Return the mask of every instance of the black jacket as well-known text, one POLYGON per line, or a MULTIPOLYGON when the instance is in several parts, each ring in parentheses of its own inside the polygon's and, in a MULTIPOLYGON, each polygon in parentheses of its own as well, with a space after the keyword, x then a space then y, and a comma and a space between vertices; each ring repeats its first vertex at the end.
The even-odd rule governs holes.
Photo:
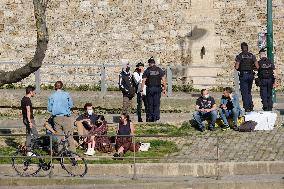
POLYGON ((123 95, 124 96, 128 96, 126 97, 133 98, 135 95, 135 88, 133 78, 131 74, 124 71, 122 71, 119 75, 119 89, 122 91, 123 95))

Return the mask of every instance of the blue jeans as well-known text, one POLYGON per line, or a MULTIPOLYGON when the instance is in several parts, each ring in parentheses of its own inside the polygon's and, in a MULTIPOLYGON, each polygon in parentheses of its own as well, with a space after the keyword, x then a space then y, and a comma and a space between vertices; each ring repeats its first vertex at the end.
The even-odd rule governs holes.
POLYGON ((193 115, 194 120, 197 122, 199 129, 200 129, 204 128, 203 121, 207 119, 209 119, 209 128, 214 128, 215 126, 215 125, 217 118, 217 112, 218 111, 214 110, 210 112, 198 112, 196 111, 193 115))
POLYGON ((233 119, 233 124, 236 125, 237 125, 238 121, 238 118, 240 114, 240 111, 234 108, 235 109, 230 110, 220 109, 220 115, 223 121, 225 126, 228 127, 229 125, 227 118, 231 116, 233 119))
POLYGON ((242 97, 243 103, 243 108, 246 110, 252 109, 253 107, 252 95, 251 94, 252 86, 254 78, 254 77, 253 73, 249 73, 245 72, 244 73, 240 75, 239 80, 240 78, 240 89, 242 97))
POLYGON ((148 115, 149 115, 148 119, 152 121, 155 121, 160 119, 160 105, 161 91, 161 87, 147 87, 146 94, 148 109, 148 115))

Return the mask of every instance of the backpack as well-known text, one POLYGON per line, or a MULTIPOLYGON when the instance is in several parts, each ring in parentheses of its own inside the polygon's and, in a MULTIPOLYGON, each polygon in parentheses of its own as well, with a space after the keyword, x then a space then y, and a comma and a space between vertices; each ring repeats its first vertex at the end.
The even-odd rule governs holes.
POLYGON ((242 132, 250 132, 254 131, 255 127, 257 124, 257 122, 253 121, 249 120, 251 121, 246 121, 241 124, 239 128, 239 131, 242 132))

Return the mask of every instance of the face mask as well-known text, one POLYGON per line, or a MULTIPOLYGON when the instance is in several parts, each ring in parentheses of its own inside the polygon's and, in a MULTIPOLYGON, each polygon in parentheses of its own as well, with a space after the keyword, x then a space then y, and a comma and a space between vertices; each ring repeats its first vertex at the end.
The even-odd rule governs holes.
POLYGON ((93 114, 93 110, 87 110, 88 115, 92 115, 93 114))
POLYGON ((209 94, 205 95, 204 94, 204 98, 209 98, 209 94))
POLYGON ((124 70, 127 72, 131 71, 130 70, 130 67, 128 67, 124 70))

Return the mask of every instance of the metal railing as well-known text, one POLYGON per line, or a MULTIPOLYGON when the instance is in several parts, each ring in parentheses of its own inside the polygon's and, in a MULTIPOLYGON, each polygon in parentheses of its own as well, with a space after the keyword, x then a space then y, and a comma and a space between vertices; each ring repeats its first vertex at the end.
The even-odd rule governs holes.
MULTIPOLYGON (((39 93, 42 84, 52 84, 60 78, 68 84, 75 84, 77 85, 82 84, 95 85, 100 86, 101 96, 105 96, 107 92, 109 86, 118 86, 118 75, 123 65, 107 64, 62 64, 44 63, 40 69, 34 73, 35 83, 36 88, 39 93), (73 72, 71 68, 76 69, 83 69, 82 71, 78 71, 73 72), (56 70, 51 72, 46 70, 47 66, 49 69, 56 70), (80 76, 81 80, 75 80, 80 76), (48 79, 49 76, 52 79, 48 79), (69 67, 66 69, 64 68, 69 67)), ((232 69, 232 73, 227 77, 223 83, 215 80, 223 77, 218 75, 216 70, 216 75, 212 75, 211 69, 215 69, 224 70, 230 68, 226 65, 185 65, 187 66, 180 65, 170 64, 166 66, 158 65, 166 71, 167 81, 167 90, 168 96, 172 96, 173 89, 173 85, 175 85, 175 81, 187 80, 187 84, 180 84, 183 85, 188 85, 188 83, 194 87, 198 86, 211 87, 217 87, 221 85, 231 86, 235 86, 236 91, 238 91, 239 84, 237 72, 232 69), (213 79, 216 81, 211 84, 206 81, 205 83, 199 83, 191 82, 197 78, 213 79), (194 75, 188 74, 188 71, 193 71, 196 69, 205 69, 201 76, 200 73, 194 75)), ((8 62, 0 62, 0 66, 6 65, 10 65, 19 66, 24 65, 24 63, 8 62)), ((135 65, 131 65, 132 68, 135 68, 135 65)))
MULTIPOLYGON (((153 160, 160 162, 173 163, 212 163, 215 165, 215 175, 216 179, 220 179, 222 175, 220 172, 220 162, 240 162, 263 161, 284 161, 283 150, 284 142, 278 132, 279 128, 274 128, 277 129, 267 132, 262 132, 240 133, 241 134, 223 136, 219 134, 211 134, 211 136, 201 135, 192 135, 194 134, 181 136, 177 135, 135 135, 131 136, 133 145, 137 142, 150 142, 154 143, 152 139, 172 142, 177 146, 173 146, 178 150, 174 151, 170 148, 165 154, 157 156, 148 156, 136 155, 138 154, 142 154, 145 152, 134 152, 128 156, 122 158, 133 166, 133 173, 132 178, 137 179, 139 175, 137 168, 137 163, 142 162, 153 162, 153 160)), ((112 156, 105 154, 87 157, 87 161, 96 161, 104 159, 112 159, 112 156)), ((22 134, 1 134, 0 137, 11 138, 27 136, 22 134)), ((58 158, 51 153, 46 156, 40 156, 37 158, 50 158, 53 165, 53 159, 58 158)), ((50 151, 53 152, 52 135, 49 135, 50 147, 50 151)), ((0 159, 12 158, 12 155, 0 155, 0 159)), ((54 174, 52 169, 51 169, 48 177, 53 177, 54 174)), ((122 163, 118 160, 110 160, 114 163, 122 163)), ((96 135, 99 136, 111 136, 109 135, 96 135)), ((161 148, 164 146, 156 146, 161 148)), ((151 147, 148 151, 152 151, 151 147)))

